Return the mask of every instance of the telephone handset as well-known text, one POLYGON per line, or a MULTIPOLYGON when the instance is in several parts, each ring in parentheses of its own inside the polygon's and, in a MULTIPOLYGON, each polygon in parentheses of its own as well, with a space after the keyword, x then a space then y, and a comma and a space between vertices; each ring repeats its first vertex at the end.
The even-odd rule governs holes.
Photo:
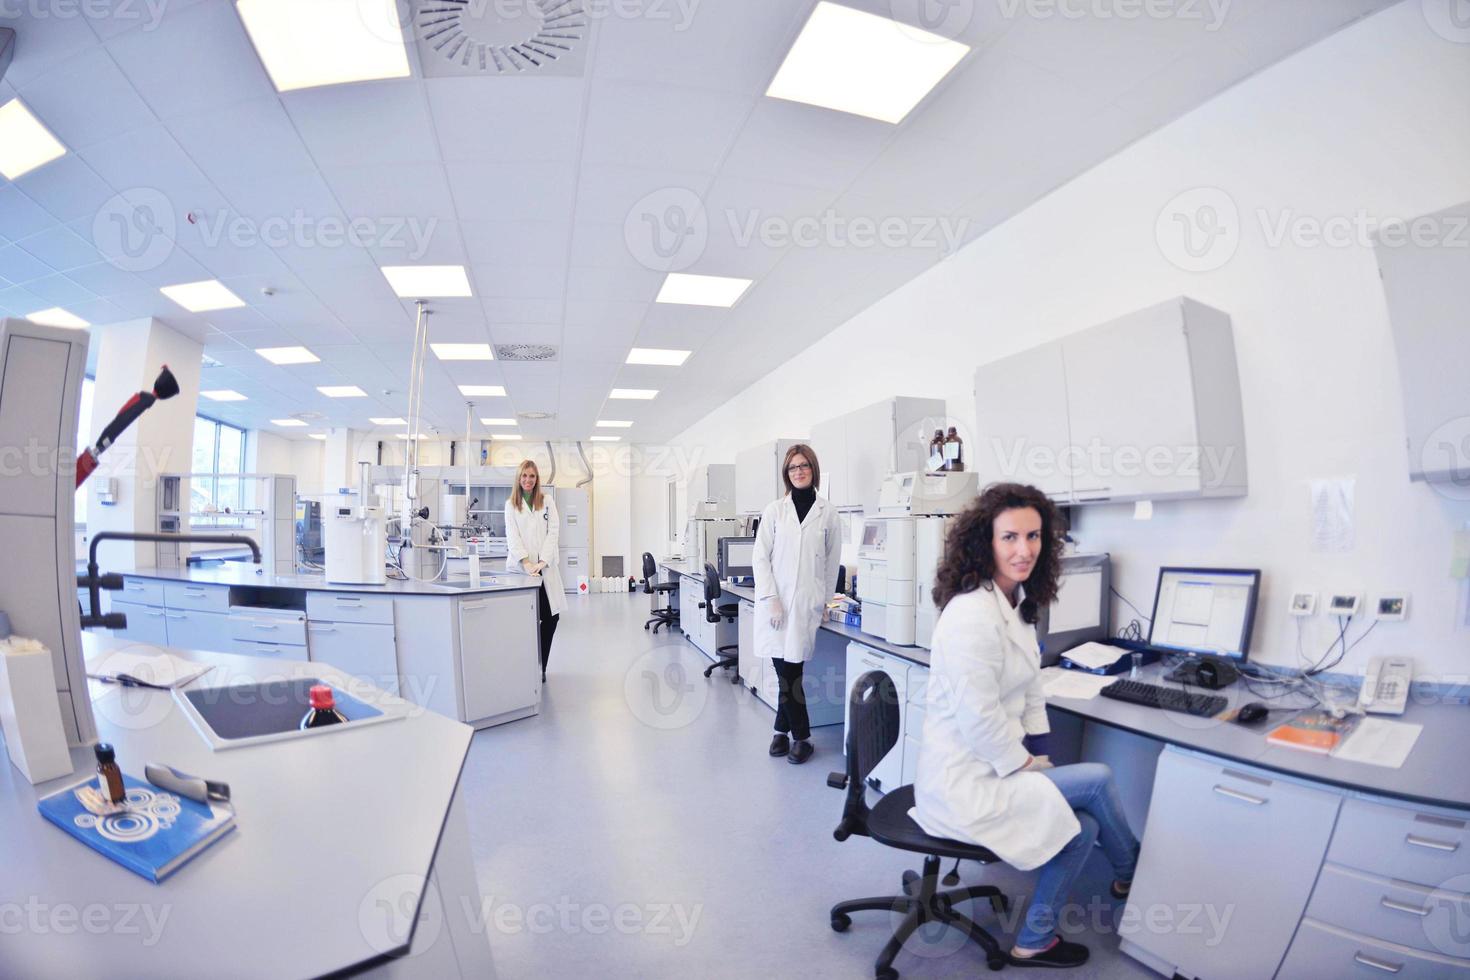
POLYGON ((1358 705, 1365 711, 1371 713, 1400 715, 1404 713, 1413 673, 1412 658, 1398 656, 1381 656, 1371 658, 1360 691, 1358 705))

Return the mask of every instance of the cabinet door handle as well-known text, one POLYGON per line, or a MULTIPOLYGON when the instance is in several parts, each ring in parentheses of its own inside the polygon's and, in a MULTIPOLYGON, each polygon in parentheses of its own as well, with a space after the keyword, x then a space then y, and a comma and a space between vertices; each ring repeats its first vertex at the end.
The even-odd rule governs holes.
POLYGON ((308 624, 309 631, 314 632, 335 632, 335 627, 326 625, 316 624, 308 624))
POLYGON ((1413 914, 1422 917, 1429 915, 1431 910, 1427 907, 1423 908, 1396 901, 1387 896, 1383 896, 1380 903, 1382 907, 1392 910, 1413 914))
POLYGON ((1269 801, 1265 798, 1253 796, 1228 787, 1216 784, 1213 788, 1213 792, 1257 806, 1263 805, 1269 801))
POLYGON ((166 618, 173 619, 183 619, 187 617, 182 613, 165 612, 166 618))
POLYGON ((1356 962, 1369 967, 1390 973, 1399 973, 1402 969, 1404 964, 1391 964, 1365 956, 1360 952, 1355 952, 1354 959, 1356 962))
POLYGON ((146 614, 153 617, 161 617, 164 615, 162 611, 145 610, 146 614))
POLYGON ((125 588, 126 591, 142 592, 145 591, 145 587, 140 584, 126 583, 125 588))
POLYGON ((1406 843, 1416 846, 1446 852, 1454 852, 1458 850, 1459 842, 1446 842, 1429 839, 1410 834, 1406 836, 1406 843))
POLYGON ((484 601, 476 603, 464 603, 461 605, 461 609, 470 611, 477 610, 484 608, 488 604, 484 601))
POLYGON ((203 597, 206 593, 201 589, 196 589, 186 588, 182 590, 185 595, 199 597, 203 597))

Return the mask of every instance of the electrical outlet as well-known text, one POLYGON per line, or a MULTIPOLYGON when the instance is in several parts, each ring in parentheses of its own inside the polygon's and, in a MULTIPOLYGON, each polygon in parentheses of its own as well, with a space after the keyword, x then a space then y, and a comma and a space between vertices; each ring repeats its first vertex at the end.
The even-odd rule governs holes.
POLYGON ((1385 593, 1376 598, 1373 611, 1375 621, 1402 621, 1406 619, 1408 610, 1409 597, 1407 593, 1385 593))
POLYGON ((1317 596, 1316 592, 1296 592, 1292 594, 1289 606, 1289 614, 1295 617, 1309 617, 1315 614, 1317 596))
POLYGON ((1334 593, 1329 596, 1328 613, 1335 616, 1350 617, 1356 615, 1361 607, 1362 599, 1361 594, 1339 593, 1334 593))

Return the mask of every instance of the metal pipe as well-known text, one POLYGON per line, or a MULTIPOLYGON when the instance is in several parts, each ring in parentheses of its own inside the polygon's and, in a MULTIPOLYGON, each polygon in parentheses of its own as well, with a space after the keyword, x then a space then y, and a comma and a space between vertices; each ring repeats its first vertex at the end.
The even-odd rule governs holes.
MULTIPOLYGON (((249 536, 228 534, 179 534, 152 532, 135 532, 103 531, 92 535, 89 550, 89 559, 85 579, 91 612, 82 618, 81 627, 104 626, 110 628, 121 628, 126 625, 125 618, 118 614, 102 615, 100 611, 100 588, 104 583, 111 584, 111 577, 100 576, 96 550, 101 542, 113 540, 153 543, 243 544, 251 551, 254 564, 262 564, 262 555, 258 544, 249 536)), ((121 587, 120 580, 114 588, 121 587)))

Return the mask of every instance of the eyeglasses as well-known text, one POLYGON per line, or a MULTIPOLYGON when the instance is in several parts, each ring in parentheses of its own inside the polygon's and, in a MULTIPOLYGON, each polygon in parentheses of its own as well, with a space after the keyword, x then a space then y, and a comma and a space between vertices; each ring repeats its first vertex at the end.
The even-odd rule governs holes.
POLYGON ((799 463, 791 466, 787 468, 787 474, 793 474, 801 472, 809 472, 813 469, 810 463, 799 463))

